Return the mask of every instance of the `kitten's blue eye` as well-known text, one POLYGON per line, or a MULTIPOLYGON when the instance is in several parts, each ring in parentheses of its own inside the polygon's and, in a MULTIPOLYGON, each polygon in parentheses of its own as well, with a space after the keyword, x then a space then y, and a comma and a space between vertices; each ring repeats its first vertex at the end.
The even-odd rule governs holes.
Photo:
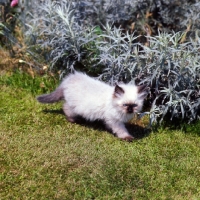
POLYGON ((129 106, 127 104, 123 104, 124 108, 125 107, 129 106))

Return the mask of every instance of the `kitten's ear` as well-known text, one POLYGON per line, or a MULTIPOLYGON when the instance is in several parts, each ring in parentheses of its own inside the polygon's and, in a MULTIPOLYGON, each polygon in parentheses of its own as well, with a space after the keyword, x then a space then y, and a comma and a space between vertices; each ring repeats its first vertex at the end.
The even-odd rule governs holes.
POLYGON ((145 98, 148 94, 148 90, 149 90, 147 86, 148 85, 139 85, 141 86, 137 86, 138 92, 140 98, 145 98))
POLYGON ((141 93, 147 90, 147 86, 145 84, 143 85, 137 86, 138 90, 138 93, 141 93))
POLYGON ((114 91, 114 95, 115 97, 119 97, 124 94, 124 92, 123 88, 117 85, 116 84, 114 91))

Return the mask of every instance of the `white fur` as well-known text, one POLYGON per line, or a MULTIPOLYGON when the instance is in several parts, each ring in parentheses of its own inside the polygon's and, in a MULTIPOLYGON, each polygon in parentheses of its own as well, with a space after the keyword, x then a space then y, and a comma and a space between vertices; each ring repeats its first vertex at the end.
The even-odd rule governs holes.
POLYGON ((114 87, 106 84, 105 83, 90 77, 85 74, 78 72, 76 72, 67 76, 56 90, 49 94, 45 94, 38 97, 37 96, 37 100, 42 103, 53 103, 59 101, 63 99, 65 100, 63 107, 64 112, 66 116, 69 121, 74 122, 76 117, 79 116, 91 121, 98 120, 98 119, 103 120, 108 128, 112 130, 113 133, 117 135, 117 137, 128 140, 132 140, 133 138, 128 132, 124 124, 126 122, 133 118, 134 114, 140 111, 142 107, 144 98, 146 93, 143 91, 139 91, 143 88, 140 88, 131 83, 127 84, 120 84, 114 87))
POLYGON ((84 74, 76 72, 68 76, 64 79, 60 86, 63 90, 64 97, 65 103, 63 107, 65 113, 70 121, 73 121, 73 118, 78 115, 84 117, 85 119, 93 121, 98 119, 102 120, 106 123, 107 127, 111 129, 119 138, 125 139, 132 136, 129 134, 124 125, 124 122, 126 122, 133 118, 134 113, 129 114, 124 110, 123 105, 126 101, 128 103, 130 102, 138 104, 137 108, 135 108, 135 112, 138 112, 142 109, 143 99, 139 98, 137 85, 129 84, 120 84, 119 86, 123 88, 125 94, 114 97, 114 86, 110 86, 98 80, 92 78, 84 74))

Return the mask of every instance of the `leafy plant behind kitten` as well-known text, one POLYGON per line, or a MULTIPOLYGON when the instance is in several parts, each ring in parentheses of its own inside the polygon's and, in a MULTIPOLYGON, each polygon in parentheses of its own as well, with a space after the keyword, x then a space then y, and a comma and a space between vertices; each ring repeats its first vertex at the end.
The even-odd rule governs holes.
POLYGON ((80 116, 86 119, 91 121, 98 120, 103 120, 105 123, 107 128, 112 130, 113 134, 114 134, 119 138, 129 141, 133 141, 133 136, 130 135, 125 127, 124 123, 127 122, 133 118, 135 113, 139 112, 142 108, 144 99, 148 93, 145 90, 145 86, 136 86, 132 83, 125 84, 121 83, 115 86, 111 86, 106 84, 105 83, 90 77, 85 74, 78 72, 73 73, 75 74, 71 74, 64 79, 60 85, 56 90, 49 94, 45 94, 37 97, 37 100, 41 103, 52 103, 64 100, 63 109, 68 121, 75 122, 76 117, 80 116))

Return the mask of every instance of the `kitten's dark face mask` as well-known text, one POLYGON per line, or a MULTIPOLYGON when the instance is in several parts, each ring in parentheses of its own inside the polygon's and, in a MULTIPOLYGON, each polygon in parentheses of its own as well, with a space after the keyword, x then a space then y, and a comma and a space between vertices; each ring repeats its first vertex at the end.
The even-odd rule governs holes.
POLYGON ((126 110, 126 112, 130 114, 133 113, 134 113, 135 108, 139 105, 135 104, 123 104, 123 106, 126 110))
POLYGON ((146 90, 146 86, 142 85, 143 86, 135 86, 137 87, 136 90, 131 90, 127 92, 128 94, 128 99, 126 95, 124 98, 125 92, 125 90, 121 87, 118 85, 115 86, 113 97, 115 97, 113 98, 119 100, 117 105, 122 109, 119 111, 122 111, 127 114, 131 114, 136 113, 140 111, 143 103, 143 100, 147 94, 146 90), (127 103, 124 103, 125 102, 127 103))

